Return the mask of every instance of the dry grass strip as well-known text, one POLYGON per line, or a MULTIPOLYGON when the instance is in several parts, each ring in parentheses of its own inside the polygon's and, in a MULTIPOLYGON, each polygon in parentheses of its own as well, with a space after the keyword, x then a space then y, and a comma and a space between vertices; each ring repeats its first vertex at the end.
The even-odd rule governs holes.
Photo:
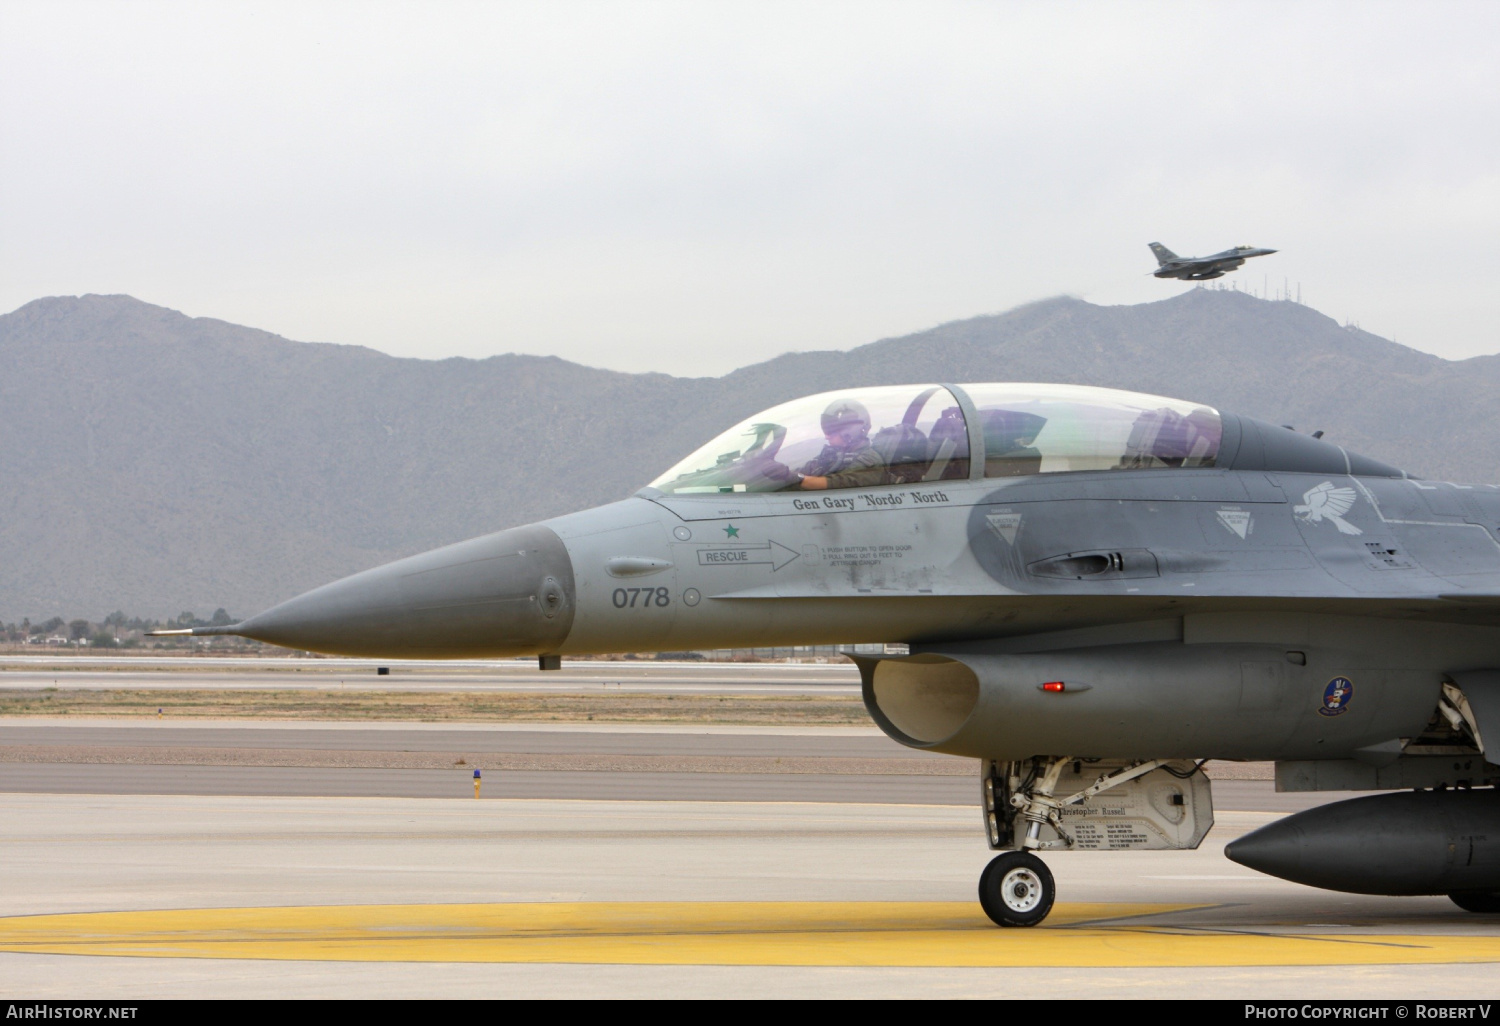
POLYGON ((665 694, 563 694, 546 692, 442 691, 360 691, 236 689, 0 689, 0 716, 156 717, 159 709, 168 718, 236 718, 350 721, 580 722, 659 723, 749 725, 867 725, 871 721, 857 696, 665 694))

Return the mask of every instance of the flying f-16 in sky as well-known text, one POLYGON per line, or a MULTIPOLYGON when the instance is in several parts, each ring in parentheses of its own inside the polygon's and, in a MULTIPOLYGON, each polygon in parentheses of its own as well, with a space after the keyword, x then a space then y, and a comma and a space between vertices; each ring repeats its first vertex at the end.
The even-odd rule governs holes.
POLYGON ((1049 913, 1056 887, 1039 853, 1196 848, 1214 823, 1206 760, 1274 760, 1277 789, 1397 791, 1316 807, 1235 840, 1226 851, 1237 863, 1314 886, 1377 894, 1446 894, 1468 911, 1500 912, 1500 769, 1487 755, 1500 745, 1500 489, 1423 481, 1328 441, 1194 402, 1082 385, 993 383, 853 388, 784 403, 733 426, 623 501, 484 536, 378 567, 313 590, 232 626, 190 629, 347 656, 436 658, 538 657, 543 670, 574 654, 880 642, 906 644, 906 654, 856 656, 869 716, 900 744, 975 760, 984 834, 997 855, 980 878, 980 904, 999 925, 1032 926, 1049 913))
POLYGON ((1277 250, 1243 245, 1205 257, 1180 257, 1157 241, 1148 245, 1159 262, 1159 269, 1152 273, 1156 277, 1197 281, 1215 279, 1242 266, 1246 259, 1275 253, 1277 250))

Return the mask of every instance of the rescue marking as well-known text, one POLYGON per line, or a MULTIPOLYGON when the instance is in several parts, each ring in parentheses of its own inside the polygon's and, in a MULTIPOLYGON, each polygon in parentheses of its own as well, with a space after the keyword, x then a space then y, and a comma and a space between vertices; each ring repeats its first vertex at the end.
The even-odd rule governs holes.
POLYGON ((820 547, 820 557, 832 567, 880 566, 891 560, 902 560, 912 549, 911 545, 886 545, 857 545, 820 547))
POLYGON ((697 550, 698 563, 701 566, 762 565, 770 565, 773 573, 799 558, 801 554, 773 540, 760 545, 726 546, 703 547, 697 550))

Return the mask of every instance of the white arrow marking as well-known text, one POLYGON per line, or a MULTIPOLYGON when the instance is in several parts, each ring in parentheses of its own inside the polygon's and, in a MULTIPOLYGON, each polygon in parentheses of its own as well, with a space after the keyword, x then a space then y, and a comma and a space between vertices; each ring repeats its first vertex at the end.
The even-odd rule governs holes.
POLYGON ((800 557, 800 553, 774 541, 762 545, 724 546, 707 547, 698 549, 698 563, 702 566, 761 565, 770 564, 773 573, 800 557))

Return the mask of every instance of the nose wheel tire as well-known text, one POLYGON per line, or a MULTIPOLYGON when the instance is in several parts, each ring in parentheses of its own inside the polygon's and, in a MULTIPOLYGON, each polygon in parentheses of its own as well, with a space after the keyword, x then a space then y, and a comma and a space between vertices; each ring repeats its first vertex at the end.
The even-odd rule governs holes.
POLYGON ((1005 927, 1027 927, 1039 924, 1050 913, 1055 895, 1055 885, 1051 873, 1040 859, 1028 852, 1013 851, 1002 854, 991 861, 981 876, 979 884, 979 900, 986 914, 998 925, 1005 927))

